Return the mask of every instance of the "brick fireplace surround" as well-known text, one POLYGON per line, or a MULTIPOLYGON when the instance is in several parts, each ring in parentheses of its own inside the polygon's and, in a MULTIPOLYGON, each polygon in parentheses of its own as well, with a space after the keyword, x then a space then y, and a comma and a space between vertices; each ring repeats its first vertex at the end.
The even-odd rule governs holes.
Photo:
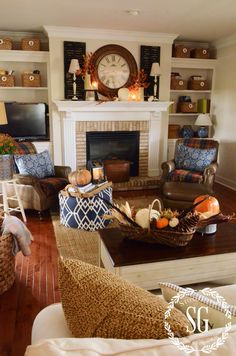
POLYGON ((167 124, 166 115, 162 114, 168 110, 170 102, 108 102, 98 103, 100 102, 79 101, 75 102, 71 101, 55 101, 56 106, 59 113, 62 136, 61 142, 58 142, 58 137, 53 137, 53 142, 57 142, 56 150, 61 152, 61 161, 65 164, 70 166, 74 169, 86 166, 86 132, 91 131, 140 131, 139 166, 139 177, 147 176, 152 177, 160 175, 160 165, 162 161, 166 159, 167 143, 167 124))

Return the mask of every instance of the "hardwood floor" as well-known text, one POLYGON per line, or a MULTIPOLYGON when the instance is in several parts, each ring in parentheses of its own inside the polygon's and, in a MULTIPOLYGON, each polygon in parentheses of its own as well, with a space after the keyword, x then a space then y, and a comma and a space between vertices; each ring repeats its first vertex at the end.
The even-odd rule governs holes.
MULTIPOLYGON (((28 220, 27 225, 35 239, 31 246, 32 253, 30 257, 23 257, 21 253, 18 253, 16 259, 16 280, 12 288, 0 296, 0 356, 20 356, 24 355, 25 347, 30 344, 31 336, 31 330, 34 318, 41 309, 48 305, 59 301, 60 297, 57 279, 57 252, 55 238, 50 216, 46 217, 43 221, 40 221, 37 214, 33 212, 27 212, 27 216, 28 220)), ((217 198, 219 199, 222 211, 227 214, 228 213, 236 212, 236 192, 217 184, 215 188, 217 198)), ((127 199, 141 194, 139 191, 127 192, 115 192, 113 197, 123 197, 127 199)), ((155 191, 142 191, 142 194, 151 195, 155 194, 155 191)))
POLYGON ((27 225, 35 239, 31 246, 31 256, 25 257, 19 252, 16 257, 16 280, 12 288, 0 296, 0 356, 19 356, 24 355, 25 347, 30 344, 31 336, 31 330, 33 321, 38 312, 47 305, 60 301, 57 278, 57 251, 54 233, 50 216, 46 217, 44 221, 40 221, 37 213, 27 213, 27 225))

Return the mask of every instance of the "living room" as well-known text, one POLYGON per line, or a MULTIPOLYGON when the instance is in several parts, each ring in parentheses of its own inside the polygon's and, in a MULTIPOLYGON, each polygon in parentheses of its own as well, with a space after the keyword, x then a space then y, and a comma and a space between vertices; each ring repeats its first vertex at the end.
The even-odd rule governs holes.
MULTIPOLYGON (((46 104, 43 122, 49 121, 45 138, 32 137, 36 150, 26 153, 40 154, 47 149, 54 167, 64 166, 63 179, 67 178, 69 170, 84 169, 88 160, 94 159, 88 155, 86 142, 90 133, 138 132, 139 146, 138 160, 139 174, 134 173, 124 182, 113 183, 113 200, 120 205, 126 201, 138 208, 145 208, 163 193, 161 178, 163 172, 162 163, 174 158, 176 141, 191 130, 192 135, 196 136, 201 125, 195 121, 201 113, 209 118, 207 138, 218 142, 217 169, 212 173, 215 180, 209 190, 198 190, 200 184, 191 184, 197 187, 197 195, 210 194, 217 197, 222 213, 230 215, 235 212, 236 166, 234 154, 236 148, 234 111, 236 106, 234 97, 236 85, 233 79, 236 73, 235 61, 236 53, 236 6, 233 0, 213 2, 193 1, 130 1, 115 3, 106 0, 75 4, 74 0, 45 2, 23 1, 17 4, 11 0, 2 4, 0 38, 11 40, 11 48, 0 50, 1 76, 15 76, 15 86, 1 86, 1 99, 9 113, 9 102, 46 104), (130 71, 129 81, 139 74, 144 67, 149 68, 145 80, 144 101, 124 85, 116 85, 126 90, 113 91, 113 84, 103 85, 98 75, 93 87, 86 88, 85 80, 80 73, 84 65, 84 56, 94 55, 93 69, 99 74, 98 58, 102 51, 104 59, 112 53, 125 59, 130 71), (171 88, 170 81, 174 72, 180 82, 198 76, 202 82, 207 81, 210 86, 204 90, 178 90, 171 88), (179 112, 179 97, 197 103, 206 100, 209 107, 205 111, 179 112), (31 51, 23 49, 23 38, 30 40, 39 40, 40 48, 31 51), (171 53, 181 45, 192 53, 186 58, 171 53), (74 81, 74 72, 70 70, 71 59, 77 59, 79 67, 74 81), (196 49, 206 51, 208 57, 192 58, 196 49), (152 64, 159 64, 157 73, 151 74, 152 64), (172 137, 170 129, 179 129, 172 137), (39 83, 35 83, 32 77, 41 79, 39 83), (24 86, 22 75, 28 78, 24 86), (11 17, 10 23, 6 13, 11 17), (74 94, 78 99, 73 100, 74 94)), ((25 256, 18 252, 16 259, 15 281, 12 287, 0 296, 0 314, 3 321, 0 326, 0 355, 23 355, 30 342, 33 320, 42 309, 51 304, 60 302, 57 258, 71 253, 64 242, 66 237, 76 244, 74 248, 83 251, 73 257, 98 266, 98 247, 93 234, 89 235, 82 233, 83 247, 76 240, 77 230, 60 225, 57 203, 58 192, 50 199, 44 196, 43 202, 38 197, 40 187, 28 190, 29 182, 18 176, 18 190, 24 191, 23 208, 27 221, 26 225, 34 237, 31 247, 31 256, 25 256), (51 214, 43 212, 51 207, 51 214), (37 216, 40 211, 42 219, 37 216)), ((175 277, 171 271, 178 270, 178 262, 169 268, 169 274, 164 273, 159 280, 183 285, 205 282, 207 286, 214 286, 217 273, 220 280, 234 275, 234 262, 229 262, 235 250, 226 245, 222 250, 214 264, 214 253, 207 266, 191 266, 192 272, 184 277, 175 277), (227 253, 229 266, 219 257, 227 253), (206 268, 212 279, 202 277, 206 268)), ((155 280, 155 274, 144 267, 136 273, 138 285, 150 290, 148 278, 155 280)), ((175 199, 176 186, 170 191, 167 184, 163 199, 175 199)), ((110 257, 106 255, 106 245, 101 245, 104 260, 103 265, 110 257)), ((0 133, 5 133, 11 119, 7 125, 1 125, 0 133)), ((22 126, 28 130, 26 120, 23 116, 22 126)), ((187 196, 186 186, 183 187, 182 197, 187 196)), ((232 279, 227 279, 222 284, 233 284, 232 279)), ((233 220, 223 226, 234 226, 233 220)), ((15 133, 11 135, 17 137, 17 128, 13 127, 15 133)), ((21 210, 17 217, 24 219, 21 210)), ((56 176, 62 172, 55 168, 56 176)), ((107 262, 114 273, 120 275, 107 262)), ((118 270, 123 273, 121 265, 118 270)), ((103 136, 101 140, 109 140, 103 136)), ((30 141, 25 146, 30 147, 30 141)))

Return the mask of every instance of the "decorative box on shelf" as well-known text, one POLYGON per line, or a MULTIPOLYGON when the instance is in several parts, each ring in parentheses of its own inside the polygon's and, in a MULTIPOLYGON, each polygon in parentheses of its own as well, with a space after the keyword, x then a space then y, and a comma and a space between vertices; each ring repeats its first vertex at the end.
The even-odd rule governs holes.
POLYGON ((187 81, 182 79, 172 78, 171 79, 171 89, 174 90, 186 90, 187 88, 187 81))
POLYGON ((168 129, 168 138, 170 139, 179 138, 180 126, 181 125, 169 124, 168 129))
POLYGON ((0 38, 0 49, 3 50, 11 50, 12 48, 12 40, 8 38, 0 38))
POLYGON ((209 86, 207 80, 197 79, 190 78, 190 80, 188 82, 188 89, 193 90, 208 90, 209 88, 209 86))
POLYGON ((40 49, 40 39, 36 38, 23 38, 21 41, 21 48, 22 50, 33 51, 39 51, 40 49))
POLYGON ((177 105, 177 111, 180 113, 196 113, 197 111, 197 103, 193 102, 179 102, 177 105))
POLYGON ((40 87, 41 85, 41 76, 40 74, 28 73, 23 73, 22 76, 22 86, 25 87, 40 87))
POLYGON ((15 77, 14 75, 10 75, 4 74, 6 75, 0 75, 0 87, 14 87, 15 85, 15 77))
POLYGON ((182 44, 175 44, 173 48, 173 55, 174 57, 185 58, 189 58, 190 56, 190 48, 182 44))
POLYGON ((191 56, 192 58, 205 59, 209 59, 209 49, 207 48, 195 48, 191 50, 191 56))

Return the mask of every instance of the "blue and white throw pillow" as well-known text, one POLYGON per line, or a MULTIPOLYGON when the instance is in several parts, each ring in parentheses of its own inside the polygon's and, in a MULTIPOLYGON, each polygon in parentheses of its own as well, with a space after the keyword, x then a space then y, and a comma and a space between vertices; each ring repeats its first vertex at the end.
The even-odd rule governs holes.
POLYGON ((14 156, 14 159, 20 174, 29 175, 39 178, 44 178, 49 176, 53 176, 55 175, 54 166, 50 157, 48 150, 46 150, 42 152, 37 154, 17 155, 14 156))
POLYGON ((175 164, 177 169, 182 169, 203 172, 206 167, 210 164, 212 163, 215 158, 216 154, 216 148, 202 149, 189 147, 184 145, 185 144, 179 144, 177 147, 175 158, 175 164))

